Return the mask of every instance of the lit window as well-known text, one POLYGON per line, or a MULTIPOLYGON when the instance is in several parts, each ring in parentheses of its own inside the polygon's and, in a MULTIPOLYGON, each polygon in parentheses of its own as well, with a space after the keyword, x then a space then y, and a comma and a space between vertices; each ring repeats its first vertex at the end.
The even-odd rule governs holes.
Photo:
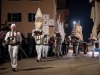
POLYGON ((21 22, 21 13, 8 13, 8 22, 21 22))
POLYGON ((35 17, 36 13, 28 13, 28 22, 34 22, 35 21, 35 17))

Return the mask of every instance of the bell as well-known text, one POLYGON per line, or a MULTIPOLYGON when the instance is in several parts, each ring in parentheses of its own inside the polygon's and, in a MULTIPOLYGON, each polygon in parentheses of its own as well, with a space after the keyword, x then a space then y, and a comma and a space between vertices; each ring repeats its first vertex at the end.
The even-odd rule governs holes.
POLYGON ((14 37, 12 37, 11 40, 14 40, 14 37))

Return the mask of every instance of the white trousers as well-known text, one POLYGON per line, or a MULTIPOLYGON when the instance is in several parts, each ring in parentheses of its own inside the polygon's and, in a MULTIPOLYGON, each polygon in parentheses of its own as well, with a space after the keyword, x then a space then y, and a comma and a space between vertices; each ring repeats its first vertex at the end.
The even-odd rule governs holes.
POLYGON ((78 52, 78 47, 80 46, 75 46, 76 54, 77 56, 78 52))
POLYGON ((11 62, 12 68, 17 68, 17 57, 19 46, 18 45, 14 46, 9 45, 8 48, 9 53, 11 62))
POLYGON ((95 46, 88 46, 88 51, 92 51, 92 56, 94 56, 94 52, 95 46))
POLYGON ((62 49, 61 51, 62 45, 56 45, 56 50, 55 51, 57 52, 55 52, 58 57, 60 56, 58 55, 62 55, 62 49))
POLYGON ((36 45, 37 56, 37 60, 40 60, 41 59, 42 49, 43 46, 41 45, 36 45))
POLYGON ((48 45, 43 45, 43 49, 42 53, 43 57, 46 57, 47 59, 48 51, 48 45))

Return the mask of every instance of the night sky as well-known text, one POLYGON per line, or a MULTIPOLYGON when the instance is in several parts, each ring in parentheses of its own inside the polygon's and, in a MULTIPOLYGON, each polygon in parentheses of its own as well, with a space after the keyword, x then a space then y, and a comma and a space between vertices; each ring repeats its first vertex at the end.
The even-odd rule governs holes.
POLYGON ((69 33, 70 34, 73 27, 73 21, 79 22, 77 21, 80 20, 80 23, 83 29, 83 35, 84 41, 87 41, 88 37, 89 38, 91 31, 92 33, 93 22, 91 18, 90 19, 91 9, 92 6, 89 2, 89 0, 69 0, 69 15, 70 13, 69 18, 69 31, 68 29, 69 33))

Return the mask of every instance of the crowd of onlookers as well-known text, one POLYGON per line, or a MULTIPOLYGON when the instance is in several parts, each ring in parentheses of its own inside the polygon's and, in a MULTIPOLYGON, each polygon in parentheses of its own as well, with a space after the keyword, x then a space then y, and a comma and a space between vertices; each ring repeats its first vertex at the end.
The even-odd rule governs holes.
MULTIPOLYGON (((32 36, 31 33, 26 34, 28 35, 20 34, 22 35, 22 39, 23 39, 21 44, 20 45, 21 48, 19 48, 18 55, 18 60, 21 60, 22 58, 26 58, 26 54, 28 57, 29 58, 36 57, 37 55, 35 45, 36 45, 35 40, 32 36)), ((0 31, 0 64, 7 62, 9 60, 10 60, 8 49, 8 47, 5 43, 4 39, 5 37, 5 33, 6 35, 7 31, 0 31)), ((50 37, 49 44, 48 52, 48 56, 55 56, 55 44, 54 46, 55 41, 54 37, 50 37)), ((66 55, 68 53, 69 43, 67 39, 66 38, 62 44, 62 48, 61 48, 63 56, 64 55, 66 55)))

